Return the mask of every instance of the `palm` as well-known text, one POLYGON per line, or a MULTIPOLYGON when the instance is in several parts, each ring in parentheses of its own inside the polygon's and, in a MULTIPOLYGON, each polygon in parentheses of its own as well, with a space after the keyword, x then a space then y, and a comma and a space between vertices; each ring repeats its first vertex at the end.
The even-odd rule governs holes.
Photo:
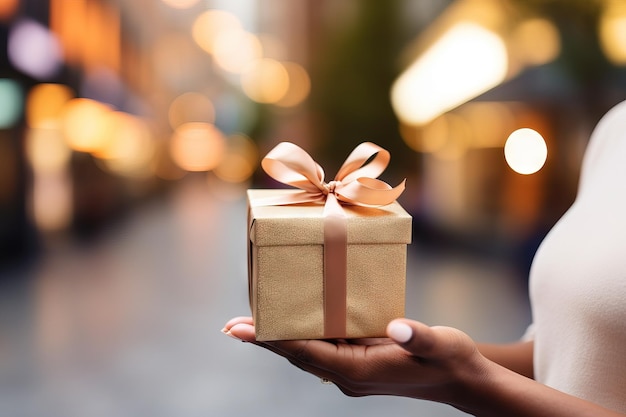
POLYGON ((464 333, 456 329, 440 327, 434 328, 422 325, 418 337, 419 352, 410 351, 388 338, 341 340, 305 340, 261 342, 254 341, 254 327, 250 318, 239 318, 228 325, 235 336, 268 349, 284 357, 299 368, 320 377, 331 380, 346 394, 351 396, 380 395, 394 395, 443 400, 441 393, 450 391, 459 368, 463 368, 462 364, 474 363, 473 359, 480 356, 472 340, 464 333))

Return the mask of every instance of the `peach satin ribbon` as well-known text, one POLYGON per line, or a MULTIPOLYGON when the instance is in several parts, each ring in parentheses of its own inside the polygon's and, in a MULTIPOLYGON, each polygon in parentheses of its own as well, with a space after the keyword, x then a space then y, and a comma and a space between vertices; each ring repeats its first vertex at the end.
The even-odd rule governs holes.
POLYGON ((396 200, 405 189, 405 180, 394 188, 377 178, 386 168, 390 160, 390 152, 370 142, 361 143, 349 155, 332 181, 325 183, 323 170, 306 151, 291 142, 281 142, 266 155, 261 164, 265 172, 275 180, 303 190, 300 192, 263 199, 261 205, 282 205, 304 203, 315 203, 324 204, 324 334, 326 338, 341 338, 346 336, 347 292, 346 286, 347 266, 347 223, 345 213, 340 203, 372 207, 387 205, 396 200))

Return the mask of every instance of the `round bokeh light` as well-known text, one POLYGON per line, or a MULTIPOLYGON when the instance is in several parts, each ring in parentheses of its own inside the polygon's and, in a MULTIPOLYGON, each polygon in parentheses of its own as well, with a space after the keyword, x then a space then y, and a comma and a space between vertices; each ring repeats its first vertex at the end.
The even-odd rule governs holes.
POLYGON ((528 128, 523 128, 515 131, 510 135, 505 144, 504 149, 505 158, 509 166, 516 172, 526 175, 535 173, 541 169, 545 163, 547 158, 547 147, 544 138, 535 130, 528 128))

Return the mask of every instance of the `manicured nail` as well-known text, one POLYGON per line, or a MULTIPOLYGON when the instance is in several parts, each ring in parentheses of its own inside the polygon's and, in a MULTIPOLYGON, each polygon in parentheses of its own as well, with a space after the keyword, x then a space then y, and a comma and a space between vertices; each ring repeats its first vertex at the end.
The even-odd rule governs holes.
POLYGON ((400 322, 391 322, 388 327, 388 333, 391 338, 398 343, 404 343, 408 342, 411 338, 413 333, 412 328, 408 325, 404 323, 400 322))
POLYGON ((221 330, 222 333, 236 340, 237 340, 241 341, 242 340, 232 334, 230 331, 225 328, 221 330))

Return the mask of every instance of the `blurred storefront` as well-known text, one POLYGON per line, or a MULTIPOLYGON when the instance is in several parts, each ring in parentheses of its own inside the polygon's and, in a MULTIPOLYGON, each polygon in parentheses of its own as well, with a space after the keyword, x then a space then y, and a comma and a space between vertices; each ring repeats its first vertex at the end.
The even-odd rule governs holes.
POLYGON ((279 141, 290 140, 308 149, 331 175, 355 144, 367 140, 381 144, 392 152, 391 183, 407 176, 409 188, 402 201, 416 217, 416 238, 514 252, 537 240, 574 199, 580 158, 593 125, 606 110, 623 99, 626 85, 623 68, 626 52, 623 27, 626 12, 620 1, 525 1, 519 0, 395 1, 159 0, 1 0, 0 5, 0 210, 0 244, 4 260, 34 252, 51 237, 89 233, 105 226, 146 199, 166 192, 189 176, 206 176, 207 192, 238 199, 246 187, 268 181, 258 168, 260 157, 279 141), (541 135, 548 153, 533 172, 517 173, 502 151, 510 133, 528 127, 541 135))
POLYGON ((529 321, 526 273, 540 239, 575 198, 581 159, 592 128, 606 111, 626 97, 626 2, 615 0, 0 0, 0 414, 36 416, 125 416, 270 415, 275 416, 339 414, 369 416, 388 414, 460 415, 448 407, 386 397, 349 400, 269 354, 223 337, 218 331, 226 318, 248 312, 244 189, 277 185, 260 168, 260 159, 278 142, 291 141, 306 149, 331 178, 350 151, 362 141, 372 141, 391 151, 391 164, 382 178, 392 185, 408 178, 401 202, 414 217, 414 244, 409 247, 407 282, 407 317, 461 328, 477 340, 509 342, 522 334, 529 321))

